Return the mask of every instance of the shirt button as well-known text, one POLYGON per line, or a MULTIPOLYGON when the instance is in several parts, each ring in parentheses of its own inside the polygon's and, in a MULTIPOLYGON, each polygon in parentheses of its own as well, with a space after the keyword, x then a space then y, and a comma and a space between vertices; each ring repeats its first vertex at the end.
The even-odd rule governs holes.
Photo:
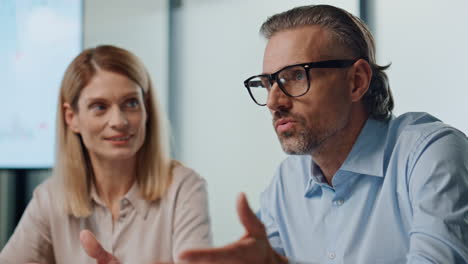
POLYGON ((337 199, 339 200, 335 200, 333 203, 335 204, 333 205, 340 206, 344 203, 344 200, 342 199, 337 199))
POLYGON ((329 252, 328 254, 328 258, 333 260, 334 259, 336 258, 336 254, 333 252, 329 252))
POLYGON ((129 203, 129 201, 128 200, 124 198, 121 202, 121 208, 125 208, 129 203))

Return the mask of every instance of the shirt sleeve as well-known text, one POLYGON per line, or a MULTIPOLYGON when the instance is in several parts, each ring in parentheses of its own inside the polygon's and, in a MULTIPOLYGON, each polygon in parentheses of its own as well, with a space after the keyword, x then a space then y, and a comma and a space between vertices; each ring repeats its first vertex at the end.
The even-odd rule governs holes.
POLYGON ((208 204, 208 198, 206 185, 206 181, 192 171, 192 175, 190 175, 183 180, 179 187, 175 206, 173 234, 173 258, 177 261, 180 254, 185 250, 196 248, 206 248, 212 246, 212 238, 211 227, 208 204))
POLYGON ((36 262, 46 264, 51 264, 55 263, 53 255, 53 251, 50 231, 50 227, 47 216, 50 209, 47 196, 44 189, 43 191, 39 186, 34 192, 33 196, 13 234, 6 245, 0 253, 0 263, 21 263, 36 262))
POLYGON ((468 263, 468 139, 460 132, 449 129, 426 138, 421 144, 418 151, 409 161, 409 167, 413 169, 409 173, 409 192, 413 212, 411 227, 409 234, 410 240, 410 247, 407 257, 407 264, 440 263, 468 263))
POLYGON ((264 225, 266 230, 268 239, 270 244, 275 251, 281 255, 285 256, 285 251, 283 247, 278 227, 274 218, 270 213, 268 201, 271 200, 266 198, 268 190, 261 194, 260 206, 260 210, 257 212, 257 216, 264 225))

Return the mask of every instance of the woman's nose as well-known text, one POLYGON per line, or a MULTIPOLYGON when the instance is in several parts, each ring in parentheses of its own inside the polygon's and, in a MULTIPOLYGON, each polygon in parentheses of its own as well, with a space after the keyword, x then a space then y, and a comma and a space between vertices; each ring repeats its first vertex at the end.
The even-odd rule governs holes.
POLYGON ((118 107, 113 107, 113 108, 110 113, 109 121, 109 125, 113 128, 118 129, 125 129, 128 125, 129 124, 128 119, 125 113, 118 107))

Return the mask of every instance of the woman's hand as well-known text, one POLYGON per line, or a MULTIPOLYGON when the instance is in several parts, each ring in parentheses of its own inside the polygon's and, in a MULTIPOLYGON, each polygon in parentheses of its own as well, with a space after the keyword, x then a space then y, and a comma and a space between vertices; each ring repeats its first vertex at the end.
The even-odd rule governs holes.
MULTIPOLYGON (((89 257, 95 259, 97 264, 122 264, 117 258, 110 253, 105 250, 104 249, 95 237, 93 233, 88 230, 84 230, 80 232, 80 238, 81 244, 83 248, 89 257)), ((170 264, 172 263, 161 262, 157 262, 153 264, 170 264)), ((38 263, 26 263, 29 264, 40 264, 38 263)), ((137 264, 142 264, 137 262, 131 262, 137 264)))
POLYGON ((114 256, 108 252, 104 250, 93 234, 88 230, 84 230, 80 232, 80 238, 81 244, 83 248, 88 255, 89 256, 97 261, 97 264, 121 264, 119 260, 114 256))

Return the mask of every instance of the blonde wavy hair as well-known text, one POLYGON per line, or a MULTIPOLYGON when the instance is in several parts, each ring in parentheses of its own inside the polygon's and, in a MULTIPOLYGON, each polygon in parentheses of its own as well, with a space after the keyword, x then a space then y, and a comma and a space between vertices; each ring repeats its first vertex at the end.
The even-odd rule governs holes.
POLYGON ((136 179, 143 198, 149 201, 155 201, 161 198, 167 191, 172 180, 172 168, 174 163, 169 156, 169 147, 167 143, 165 130, 166 122, 160 110, 149 74, 140 60, 132 53, 124 49, 108 45, 104 45, 82 51, 71 63, 66 70, 61 84, 57 110, 57 123, 56 160, 54 171, 54 176, 59 179, 60 189, 64 197, 63 204, 68 213, 76 217, 86 217, 91 214, 92 208, 90 193, 93 177, 93 172, 90 159, 87 150, 82 141, 81 136, 70 130, 65 121, 64 103, 69 103, 74 111, 78 111, 78 101, 81 92, 94 76, 98 69, 120 74, 132 80, 142 88, 146 104, 148 119, 146 125, 146 134, 144 142, 141 148, 137 153, 136 179))

